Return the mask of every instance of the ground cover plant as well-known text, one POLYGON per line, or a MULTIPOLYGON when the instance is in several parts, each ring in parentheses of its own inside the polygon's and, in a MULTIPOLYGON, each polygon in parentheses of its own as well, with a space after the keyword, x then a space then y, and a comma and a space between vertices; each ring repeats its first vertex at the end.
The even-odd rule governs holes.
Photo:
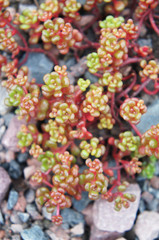
POLYGON ((153 56, 153 50, 148 46, 140 46, 137 41, 140 35, 143 22, 159 34, 157 23, 159 17, 157 10, 159 0, 120 1, 112 0, 87 0, 83 7, 75 0, 47 0, 40 4, 35 1, 38 6, 37 10, 24 10, 21 14, 17 12, 13 19, 7 7, 9 6, 9 0, 0 0, 0 70, 3 77, 2 85, 6 87, 9 93, 9 97, 5 99, 5 104, 16 108, 15 112, 20 119, 26 119, 26 125, 22 125, 17 135, 19 148, 23 153, 29 148, 29 154, 41 162, 41 168, 32 175, 32 181, 39 186, 36 195, 37 201, 46 207, 48 212, 53 213, 52 221, 59 226, 63 221, 59 210, 71 207, 73 197, 80 201, 82 191, 87 191, 91 200, 102 198, 106 201, 114 201, 114 207, 118 212, 122 207, 127 208, 135 201, 135 195, 125 192, 129 184, 129 180, 139 174, 151 178, 154 172, 155 163, 159 157, 159 125, 153 126, 142 135, 136 126, 147 109, 144 101, 140 98, 142 91, 149 95, 156 95, 159 91, 159 65, 153 56), (79 78, 75 84, 71 84, 67 72, 67 66, 59 66, 58 58, 50 51, 55 45, 61 58, 70 52, 74 54, 77 62, 85 55, 87 59, 87 66, 90 73, 98 78, 98 82, 92 83, 92 79, 79 78), (43 84, 36 83, 36 79, 29 80, 29 69, 24 65, 30 52, 38 52, 43 53, 52 60, 55 65, 54 70, 43 77, 43 84), (92 13, 94 17, 92 22, 83 27, 79 23, 82 14, 92 13), (92 26, 96 41, 89 39, 86 32, 92 26), (116 166, 110 168, 109 163, 110 156, 115 162, 116 166), (86 167, 82 172, 78 172, 81 161, 86 167), (118 136, 112 134, 113 127, 117 129, 118 136), (16 41, 16 34, 21 39, 22 45, 16 41), (123 72, 127 66, 132 66, 130 71, 123 72), (38 42, 42 48, 34 47, 38 42), (25 57, 21 60, 21 53, 25 53, 25 57), (149 84, 153 85, 153 89, 149 89, 149 84), (9 53, 7 58, 3 52, 9 53), (92 128, 96 130, 94 134, 92 128))

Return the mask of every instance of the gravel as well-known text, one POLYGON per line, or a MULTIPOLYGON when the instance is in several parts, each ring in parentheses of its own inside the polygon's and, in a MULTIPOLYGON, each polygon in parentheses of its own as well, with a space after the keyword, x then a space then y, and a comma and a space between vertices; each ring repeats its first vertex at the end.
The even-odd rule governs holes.
POLYGON ((9 194, 7 206, 8 210, 12 210, 16 204, 18 200, 18 194, 15 190, 11 190, 9 194))

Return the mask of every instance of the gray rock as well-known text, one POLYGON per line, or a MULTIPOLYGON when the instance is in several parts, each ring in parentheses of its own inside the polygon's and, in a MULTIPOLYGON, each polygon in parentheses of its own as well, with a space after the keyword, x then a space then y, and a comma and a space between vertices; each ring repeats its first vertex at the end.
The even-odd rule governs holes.
POLYGON ((6 128, 3 124, 0 128, 0 141, 2 137, 6 129, 6 128))
POLYGON ((159 190, 156 190, 155 196, 159 201, 159 190))
POLYGON ((157 125, 159 122, 159 110, 158 112, 159 104, 159 99, 154 102, 154 103, 149 106, 148 105, 147 111, 141 118, 140 124, 136 125, 138 129, 139 129, 141 133, 143 133, 149 129, 153 125, 157 125))
POLYGON ((19 233, 23 230, 23 226, 20 224, 11 224, 11 227, 10 227, 13 233, 19 233))
POLYGON ((10 122, 9 126, 2 139, 2 145, 8 149, 9 149, 15 152, 20 150, 19 149, 17 146, 18 140, 16 136, 18 131, 19 131, 22 124, 25 124, 25 120, 18 120, 16 116, 12 118, 10 122))
POLYGON ((5 197, 10 185, 11 181, 11 180, 8 174, 4 169, 5 168, 0 167, 0 205, 2 201, 5 197))
POLYGON ((144 200, 140 199, 139 208, 140 213, 144 212, 146 209, 146 208, 144 200))
POLYGON ((142 190, 145 191, 149 191, 150 193, 149 185, 149 181, 147 180, 145 180, 144 183, 142 190))
POLYGON ((67 71, 70 71, 70 67, 75 66, 73 65, 77 64, 77 62, 75 58, 73 57, 75 56, 70 56, 72 57, 69 57, 66 61, 62 60, 59 61, 59 64, 60 66, 65 65, 67 66, 67 71))
POLYGON ((50 229, 52 226, 52 221, 45 219, 42 221, 44 229, 50 229))
POLYGON ((100 79, 96 76, 92 74, 88 71, 86 71, 84 75, 85 80, 86 79, 89 79, 91 82, 91 84, 98 82, 98 79, 100 79))
POLYGON ((27 203, 32 203, 35 199, 35 193, 33 189, 28 189, 25 193, 25 195, 24 193, 27 203))
POLYGON ((75 85, 76 83, 76 81, 74 75, 73 76, 72 72, 67 71, 67 75, 70 81, 70 84, 75 85))
POLYGON ((55 234, 56 233, 51 232, 53 231, 47 230, 46 229, 46 233, 50 238, 52 240, 57 240, 57 238, 55 234))
POLYGON ((78 22, 78 24, 82 27, 87 26, 85 25, 91 24, 94 19, 94 15, 88 14, 89 15, 85 15, 81 16, 81 18, 78 22))
POLYGON ((14 209, 10 217, 11 224, 12 223, 17 224, 21 224, 22 222, 19 217, 17 211, 14 211, 14 209))
POLYGON ((148 188, 148 192, 155 196, 156 192, 156 190, 152 187, 151 186, 148 188))
POLYGON ((5 115, 11 108, 5 105, 4 101, 6 97, 7 98, 8 97, 8 93, 5 87, 2 87, 0 83, 0 101, 1 99, 0 104, 0 115, 5 115))
POLYGON ((73 208, 80 212, 92 201, 88 198, 88 192, 82 192, 82 196, 81 200, 77 200, 73 198, 72 200, 73 208))
POLYGON ((52 214, 53 213, 48 213, 46 209, 46 207, 42 207, 42 214, 44 217, 45 218, 49 220, 51 220, 52 214))
POLYGON ((3 116, 4 122, 7 127, 9 126, 11 119, 16 115, 13 113, 8 113, 3 116))
POLYGON ((35 78, 37 83, 41 84, 45 83, 43 81, 43 76, 46 74, 51 72, 53 68, 54 64, 50 61, 48 57, 47 57, 42 53, 29 53, 29 56, 27 62, 24 64, 29 68, 30 78, 30 79, 35 78))
POLYGON ((137 211, 138 209, 140 198, 140 189, 138 185, 139 184, 130 184, 126 191, 126 192, 137 195, 136 196, 136 198, 135 202, 131 203, 130 202, 130 207, 126 210, 123 206, 122 208, 119 212, 115 210, 114 209, 114 202, 109 202, 105 200, 100 199, 96 201, 95 202, 93 208, 93 220, 94 224, 99 230, 111 232, 117 232, 122 233, 132 228, 133 224, 135 220, 137 211))
POLYGON ((20 220, 24 223, 25 223, 29 220, 29 216, 30 217, 28 213, 18 212, 17 214, 20 220))
POLYGON ((48 236, 47 238, 46 236, 39 226, 36 225, 28 229, 23 230, 21 233, 20 233, 23 240, 38 240, 36 239, 41 240, 49 240, 48 236))
POLYGON ((84 58, 81 58, 79 62, 73 66, 71 68, 70 66, 71 73, 72 73, 74 77, 79 77, 84 74, 87 68, 87 66, 86 61, 87 63, 86 57, 82 57, 84 58))
POLYGON ((159 209, 159 200, 155 198, 155 199, 152 200, 151 203, 147 204, 147 210, 154 211, 158 211, 159 209))
POLYGON ((152 42, 151 38, 147 39, 143 39, 141 38, 136 42, 141 46, 150 46, 148 47, 152 48, 152 42))
POLYGON ((20 235, 16 234, 11 236, 13 237, 10 239, 15 240, 21 240, 20 235))
POLYGON ((67 223, 68 228, 69 226, 72 227, 82 222, 84 225, 85 220, 84 222, 84 218, 82 214, 78 212, 73 210, 74 209, 67 209, 67 208, 61 211, 61 215, 63 218, 63 226, 65 229, 67 223))
POLYGON ((4 220, 1 210, 0 211, 0 225, 3 225, 4 224, 4 220))
POLYGON ((86 0, 78 0, 76 1, 82 4, 80 5, 84 5, 86 2, 86 0))
POLYGON ((16 179, 17 179, 21 176, 22 172, 22 171, 19 164, 14 160, 13 159, 10 163, 9 170, 10 171, 8 171, 11 178, 16 179))
POLYGON ((0 127, 4 125, 4 119, 2 118, 0 118, 0 127))
POLYGON ((29 213, 32 218, 32 219, 36 220, 40 220, 44 218, 39 214, 39 213, 36 208, 34 204, 27 204, 26 209, 27 213, 29 213))
POLYGON ((12 210, 16 204, 18 200, 18 195, 19 197, 18 192, 14 191, 16 190, 11 190, 9 194, 7 206, 8 210, 12 210))
POLYGON ((29 153, 27 152, 23 152, 25 153, 19 153, 17 156, 17 160, 19 163, 23 163, 26 162, 26 161, 29 157, 29 153))
POLYGON ((140 240, 151 240, 155 239, 159 237, 159 213, 155 212, 144 211, 144 212, 139 215, 136 222, 135 227, 134 226, 135 233, 140 240))

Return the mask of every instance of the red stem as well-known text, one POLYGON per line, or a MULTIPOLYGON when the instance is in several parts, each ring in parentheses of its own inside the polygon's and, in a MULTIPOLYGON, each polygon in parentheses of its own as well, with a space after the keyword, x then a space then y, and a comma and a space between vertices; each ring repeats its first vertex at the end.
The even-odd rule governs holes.
POLYGON ((129 121, 128 121, 131 126, 136 133, 141 139, 142 135, 136 126, 129 121))
POLYGON ((111 104, 111 112, 112 116, 116 121, 117 122, 118 122, 120 128, 122 129, 123 128, 122 125, 121 121, 119 119, 115 113, 114 110, 116 106, 115 105, 115 93, 112 93, 111 104))
POLYGON ((131 97, 135 97, 137 95, 144 89, 144 87, 148 85, 148 83, 152 80, 148 78, 146 81, 141 84, 137 91, 134 92, 131 97))
POLYGON ((153 9, 148 9, 143 15, 140 20, 138 26, 138 33, 136 37, 136 40, 140 34, 141 30, 141 25, 142 27, 143 22, 145 19, 148 14, 149 16, 149 14, 152 10, 153 9))
POLYGON ((28 92, 25 86, 22 87, 26 95, 27 93, 28 95, 28 92))
POLYGON ((117 180, 113 185, 107 192, 107 194, 112 192, 113 189, 118 185, 117 182, 117 180))
POLYGON ((140 62, 142 59, 142 58, 135 57, 133 58, 129 58, 124 62, 123 63, 121 66, 122 67, 129 64, 140 62))
POLYGON ((56 215, 59 216, 60 212, 60 208, 59 203, 57 206, 57 210, 56 215))
POLYGON ((47 185, 52 188, 53 188, 53 185, 48 182, 48 181, 43 179, 43 183, 47 185))
POLYGON ((95 75, 97 77, 102 78, 104 76, 102 74, 98 73, 93 73, 93 75, 95 75))
POLYGON ((150 95, 154 95, 158 93, 159 91, 159 89, 156 89, 152 91, 148 90, 145 86, 144 89, 143 89, 146 94, 150 95))
POLYGON ((58 153, 63 154, 66 150, 72 143, 72 141, 69 141, 67 144, 54 150, 53 151, 54 154, 60 152, 58 153))
POLYGON ((149 18, 151 25, 155 32, 159 35, 159 29, 156 24, 153 17, 152 12, 152 10, 149 14, 149 18))
POLYGON ((131 89, 132 91, 132 89, 136 82, 137 78, 135 71, 133 74, 132 72, 132 76, 134 76, 132 83, 123 91, 120 93, 116 99, 117 100, 118 100, 122 97, 126 95, 131 89))

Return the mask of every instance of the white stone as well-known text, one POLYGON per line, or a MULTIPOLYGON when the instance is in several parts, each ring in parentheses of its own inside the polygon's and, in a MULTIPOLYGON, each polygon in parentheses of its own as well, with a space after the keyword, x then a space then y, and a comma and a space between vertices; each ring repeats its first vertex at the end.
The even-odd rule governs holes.
POLYGON ((151 240, 156 239, 159 235, 159 213, 150 211, 145 211, 139 215, 136 222, 134 230, 135 230, 135 234, 138 236, 139 240, 151 240))
POLYGON ((127 192, 133 194, 135 194, 136 198, 135 202, 130 202, 130 207, 126 210, 123 206, 122 208, 119 212, 115 210, 114 209, 114 202, 109 202, 105 200, 100 199, 96 201, 95 202, 93 208, 93 221, 95 226, 100 230, 112 232, 117 232, 122 233, 132 228, 133 224, 135 220, 137 211, 138 209, 140 198, 140 194, 141 192, 139 187, 138 184, 130 184, 126 191, 127 192))

